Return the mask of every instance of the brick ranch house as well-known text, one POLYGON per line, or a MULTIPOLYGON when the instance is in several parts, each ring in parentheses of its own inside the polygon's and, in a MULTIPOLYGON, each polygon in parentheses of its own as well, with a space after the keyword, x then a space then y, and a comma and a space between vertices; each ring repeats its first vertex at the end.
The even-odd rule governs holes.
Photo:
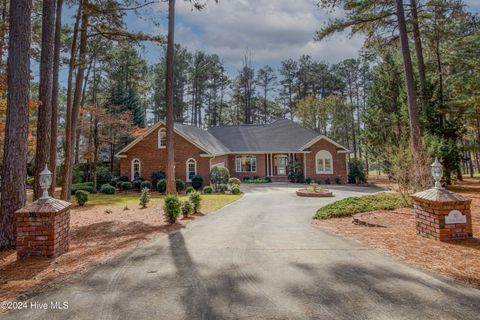
MULTIPOLYGON (((349 150, 328 138, 289 120, 281 119, 270 124, 254 125, 220 126, 214 127, 207 130, 184 124, 175 124, 174 149, 176 163, 175 167, 176 177, 189 183, 194 175, 201 175, 207 184, 210 170, 213 166, 225 166, 230 172, 231 176, 241 179, 246 176, 271 177, 272 181, 288 181, 288 162, 294 160, 303 164, 303 176, 324 181, 328 178, 333 183, 338 176, 343 184, 347 182, 347 160, 346 156, 349 150)), ((166 171, 167 156, 165 123, 160 121, 116 154, 120 161, 120 174, 128 177, 132 180, 139 177, 149 180, 153 171, 166 171)))

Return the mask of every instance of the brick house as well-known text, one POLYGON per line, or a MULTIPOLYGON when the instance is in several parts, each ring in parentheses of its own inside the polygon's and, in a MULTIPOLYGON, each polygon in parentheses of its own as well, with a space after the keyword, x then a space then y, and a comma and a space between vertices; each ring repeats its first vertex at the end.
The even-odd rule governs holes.
MULTIPOLYGON (((346 156, 349 150, 328 138, 289 120, 281 119, 269 124, 259 125, 217 126, 207 130, 184 124, 175 124, 174 148, 176 164, 176 177, 189 183, 194 175, 202 175, 208 184, 208 175, 212 166, 225 166, 230 172, 231 176, 241 178, 246 177, 271 177, 272 181, 288 181, 288 165, 291 160, 300 163, 305 177, 324 181, 328 178, 333 183, 338 176, 343 184, 347 182, 347 161, 346 156)), ((153 171, 166 171, 167 156, 165 123, 161 120, 115 155, 120 161, 120 174, 128 177, 132 180, 137 177, 142 177, 149 180, 153 171)))

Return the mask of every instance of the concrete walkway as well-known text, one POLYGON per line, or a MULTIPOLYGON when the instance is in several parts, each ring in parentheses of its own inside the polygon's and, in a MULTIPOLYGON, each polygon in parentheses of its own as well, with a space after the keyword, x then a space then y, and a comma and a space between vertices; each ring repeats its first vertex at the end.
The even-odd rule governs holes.
POLYGON ((190 224, 185 228, 150 243, 72 280, 55 289, 29 300, 49 304, 53 301, 68 302, 68 310, 30 310, 13 312, 6 315, 6 319, 284 319, 480 319, 480 290, 465 287, 453 281, 424 272, 364 247, 353 241, 330 234, 311 224, 311 219, 316 209, 328 203, 347 196, 377 192, 378 189, 340 186, 332 186, 336 198, 310 199, 296 198, 295 187, 283 185, 245 186, 247 192, 243 199, 215 213, 190 224))

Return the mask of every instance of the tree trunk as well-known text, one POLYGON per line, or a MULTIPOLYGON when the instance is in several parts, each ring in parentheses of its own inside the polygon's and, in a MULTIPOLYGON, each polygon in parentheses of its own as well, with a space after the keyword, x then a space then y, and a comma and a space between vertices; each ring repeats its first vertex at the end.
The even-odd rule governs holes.
MULTIPOLYGON (((80 38, 78 64, 78 68, 76 76, 75 86, 71 114, 71 118, 67 120, 67 131, 70 135, 66 137, 65 163, 64 180, 62 187, 62 198, 67 201, 70 197, 70 193, 73 171, 74 157, 75 136, 79 112, 82 94, 82 89, 84 74, 86 67, 87 37, 87 31, 89 16, 88 18, 88 12, 82 12, 82 22, 80 38)), ((85 0, 83 4, 88 5, 88 1, 85 0)))
MULTIPOLYGON (((411 20, 415 49, 418 68, 419 75, 419 79, 421 90, 421 98, 422 104, 425 104, 426 98, 426 75, 422 44, 419 28, 418 14, 417 9, 417 5, 416 0, 410 0, 411 8, 412 20, 411 20)), ((422 106, 424 109, 425 105, 422 106)))
POLYGON ((69 199, 70 195, 69 179, 67 177, 67 167, 66 158, 67 146, 70 140, 68 140, 71 135, 71 128, 70 124, 72 116, 72 98, 73 76, 74 71, 76 62, 77 42, 78 33, 82 12, 83 0, 80 0, 77 11, 76 18, 73 30, 73 35, 72 40, 70 57, 69 62, 69 70, 67 84, 67 93, 66 114, 65 143, 65 154, 62 186, 61 195, 61 199, 69 199))
POLYGON ((166 61, 167 65, 166 80, 166 126, 167 130, 166 134, 167 142, 167 169, 166 175, 167 183, 166 190, 167 194, 176 194, 175 173, 174 140, 174 117, 173 94, 174 72, 173 68, 174 50, 175 4, 175 0, 169 0, 168 27, 167 52, 166 61))
POLYGON ((32 0, 17 0, 10 7, 9 51, 7 64, 8 70, 7 84, 9 88, 7 92, 7 108, 1 186, 1 200, 0 251, 15 248, 15 211, 24 206, 26 199, 26 187, 25 183, 27 174, 27 149, 29 110, 30 70, 31 13, 32 9, 32 0))
POLYGON ((409 116, 410 138, 415 164, 420 166, 419 157, 422 151, 422 149, 418 111, 415 83, 413 75, 413 70, 409 47, 406 25, 403 4, 403 0, 396 0, 398 26, 400 37, 401 49, 404 62, 405 79, 407 91, 409 116))
POLYGON ((50 163, 49 162, 51 135, 52 99, 53 72, 54 52, 55 8, 55 0, 44 0, 42 12, 42 34, 41 47, 40 70, 39 98, 40 102, 37 121, 37 136, 36 147, 35 170, 34 199, 38 199, 42 193, 39 176, 45 165, 50 163))
POLYGON ((51 132, 49 166, 50 170, 52 173, 52 185, 49 191, 51 196, 55 195, 56 178, 57 144, 57 135, 58 109, 59 103, 58 99, 59 91, 59 76, 60 60, 61 40, 62 14, 63 0, 57 0, 55 32, 55 43, 54 56, 53 73, 52 96, 51 132))

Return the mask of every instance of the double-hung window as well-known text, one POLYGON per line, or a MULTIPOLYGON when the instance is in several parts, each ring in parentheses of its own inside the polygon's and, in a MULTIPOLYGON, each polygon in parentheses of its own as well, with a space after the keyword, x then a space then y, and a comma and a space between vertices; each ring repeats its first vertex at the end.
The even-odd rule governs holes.
POLYGON ((256 168, 257 164, 256 160, 256 156, 250 155, 244 155, 240 156, 236 156, 236 172, 256 172, 256 168))

